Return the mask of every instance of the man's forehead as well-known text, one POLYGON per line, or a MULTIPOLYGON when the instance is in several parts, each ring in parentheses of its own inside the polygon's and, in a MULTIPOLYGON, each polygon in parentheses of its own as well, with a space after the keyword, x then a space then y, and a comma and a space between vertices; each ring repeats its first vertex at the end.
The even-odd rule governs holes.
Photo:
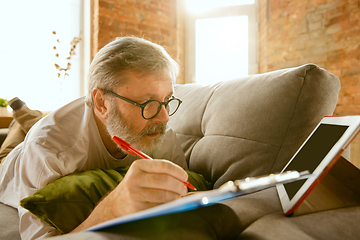
POLYGON ((123 75, 125 79, 122 84, 119 85, 118 90, 123 91, 129 91, 133 92, 136 91, 143 96, 152 97, 159 94, 159 93, 164 94, 173 94, 173 80, 169 74, 160 73, 152 74, 148 74, 128 72, 125 76, 123 75))
POLYGON ((131 71, 126 71, 121 73, 121 77, 124 81, 124 83, 129 82, 137 82, 137 81, 141 82, 152 81, 169 82, 169 81, 173 83, 175 79, 173 79, 171 75, 168 71, 164 71, 152 73, 148 73, 131 71))

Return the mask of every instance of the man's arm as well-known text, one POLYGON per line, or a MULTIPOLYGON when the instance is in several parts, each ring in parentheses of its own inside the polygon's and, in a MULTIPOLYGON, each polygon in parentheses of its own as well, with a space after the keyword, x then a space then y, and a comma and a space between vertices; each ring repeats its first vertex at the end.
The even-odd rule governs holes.
POLYGON ((164 160, 147 160, 144 159, 133 162, 124 178, 118 186, 98 204, 88 218, 74 230, 71 232, 79 232, 100 223, 119 217, 159 205, 182 197, 187 194, 187 189, 183 182, 187 180, 188 177, 186 172, 179 166, 171 162, 164 160))

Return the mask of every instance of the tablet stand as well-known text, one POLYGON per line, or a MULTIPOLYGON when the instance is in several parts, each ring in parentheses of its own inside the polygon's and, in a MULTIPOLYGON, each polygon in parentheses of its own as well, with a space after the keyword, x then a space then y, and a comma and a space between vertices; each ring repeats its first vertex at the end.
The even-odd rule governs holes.
POLYGON ((360 205, 360 169, 359 169, 343 157, 341 156, 328 171, 318 182, 310 193, 299 206, 295 211, 293 215, 300 215, 320 211, 338 208, 360 205))

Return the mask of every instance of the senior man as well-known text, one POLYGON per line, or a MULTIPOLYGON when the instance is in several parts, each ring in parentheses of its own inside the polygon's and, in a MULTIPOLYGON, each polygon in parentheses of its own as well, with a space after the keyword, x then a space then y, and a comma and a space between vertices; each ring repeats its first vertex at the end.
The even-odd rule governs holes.
POLYGON ((178 65, 161 46, 140 38, 130 37, 122 37, 108 44, 98 52, 91 64, 88 76, 88 92, 86 97, 74 101, 44 117, 33 126, 27 134, 24 141, 9 153, 3 162, 0 171, 0 201, 18 209, 20 221, 20 232, 22 239, 33 239, 61 234, 56 229, 46 224, 18 204, 20 200, 33 194, 38 190, 57 179, 70 173, 98 168, 111 169, 123 166, 131 166, 121 183, 98 204, 88 218, 72 232, 81 231, 104 221, 152 207, 181 197, 188 193, 183 183, 187 178, 185 158, 174 132, 166 126, 169 118, 178 108, 182 101, 173 96, 173 84, 178 73, 178 65), (154 158, 155 160, 138 159, 120 149, 112 139, 113 136, 118 136, 154 158))

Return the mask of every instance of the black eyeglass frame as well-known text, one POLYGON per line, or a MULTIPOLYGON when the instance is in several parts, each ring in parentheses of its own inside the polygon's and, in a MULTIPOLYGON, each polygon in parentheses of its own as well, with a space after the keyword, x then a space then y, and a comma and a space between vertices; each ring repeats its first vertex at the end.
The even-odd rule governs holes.
POLYGON ((179 108, 182 102, 182 100, 177 98, 173 96, 166 102, 161 102, 157 100, 149 100, 142 104, 140 104, 136 102, 126 98, 113 92, 109 90, 99 89, 101 90, 105 93, 108 93, 116 97, 132 104, 136 106, 141 108, 142 117, 146 120, 149 120, 156 117, 161 110, 161 108, 164 104, 165 110, 171 101, 176 100, 177 100, 179 104, 178 104, 177 108, 168 116, 172 116, 179 108), (151 102, 157 102, 160 104, 155 115, 149 118, 146 118, 144 115, 144 108, 147 107, 145 106, 151 102))

